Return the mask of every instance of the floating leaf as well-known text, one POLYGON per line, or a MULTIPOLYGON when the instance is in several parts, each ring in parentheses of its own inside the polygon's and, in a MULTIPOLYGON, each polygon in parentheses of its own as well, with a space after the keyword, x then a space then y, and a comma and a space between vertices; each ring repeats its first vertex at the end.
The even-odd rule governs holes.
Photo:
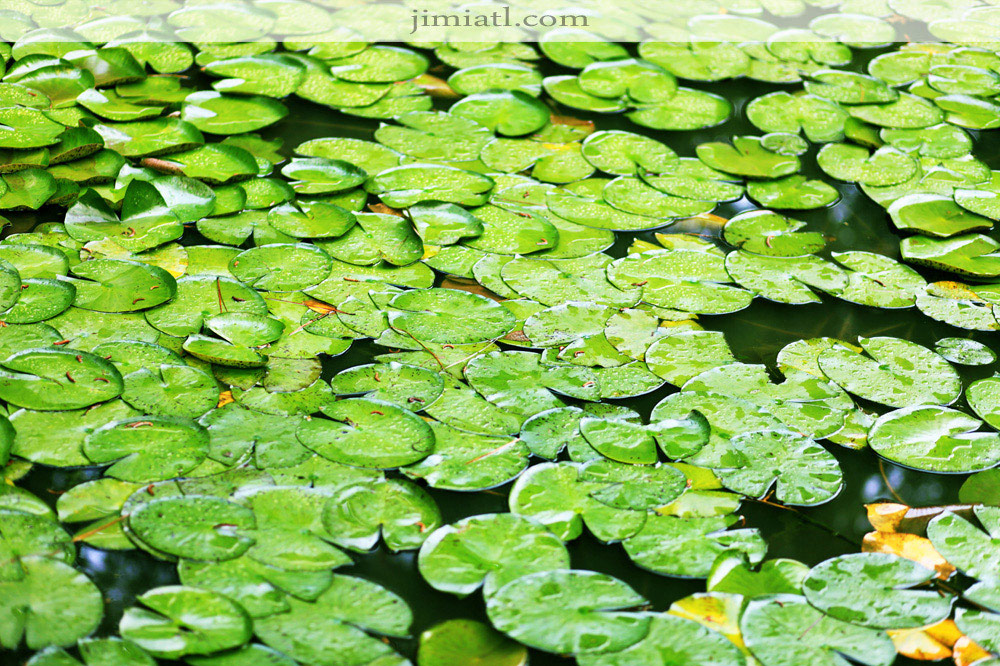
POLYGON ((982 425, 979 420, 952 409, 930 406, 913 406, 891 412, 876 420, 869 434, 869 443, 876 452, 890 460, 909 467, 940 473, 956 473, 977 471, 991 467, 1000 462, 1000 437, 996 433, 974 432, 982 425))
POLYGON ((880 553, 856 553, 829 559, 813 568, 803 582, 803 591, 810 604, 837 619, 858 625, 881 629, 895 629, 931 625, 947 618, 951 612, 954 599, 949 596, 940 596, 936 591, 908 589, 928 582, 934 575, 934 571, 908 559, 880 553))
POLYGON ((535 648, 556 653, 589 653, 616 652, 641 640, 649 631, 650 618, 625 610, 646 601, 624 582, 609 576, 590 571, 562 569, 529 574, 509 583, 490 596, 487 602, 487 613, 495 627, 520 642, 535 648))
POLYGON ((251 621, 242 608, 226 597, 206 590, 181 586, 168 586, 151 589, 137 598, 147 608, 133 607, 126 610, 119 625, 121 634, 155 656, 172 659, 191 654, 207 654, 239 646, 247 642, 251 635, 251 621))

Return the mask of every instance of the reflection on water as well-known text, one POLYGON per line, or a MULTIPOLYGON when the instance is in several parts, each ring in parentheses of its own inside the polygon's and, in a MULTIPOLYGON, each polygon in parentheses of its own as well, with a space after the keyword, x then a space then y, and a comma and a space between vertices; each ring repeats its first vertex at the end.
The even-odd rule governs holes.
MULTIPOLYGON (((863 504, 899 498, 910 504, 929 505, 955 502, 962 476, 930 475, 882 462, 870 451, 852 451, 828 444, 844 470, 845 489, 834 501, 819 507, 790 510, 747 500, 742 510, 747 526, 761 529, 769 545, 769 557, 790 557, 812 564, 838 554, 859 551, 862 535, 869 530, 863 504)), ((700 318, 705 328, 723 331, 737 358, 746 363, 763 363, 774 371, 776 354, 784 345, 802 338, 830 336, 852 340, 858 336, 891 335, 931 346, 938 338, 964 333, 929 319, 913 309, 895 311, 866 308, 824 296, 821 303, 802 306, 781 305, 758 299, 747 309, 730 315, 700 318)), ((418 576, 413 553, 392 554, 381 546, 373 552, 354 556, 355 564, 343 571, 377 581, 409 601, 415 613, 414 635, 442 620, 459 616, 486 620, 480 594, 463 600, 433 590, 418 576)), ((123 609, 148 588, 178 582, 174 565, 138 551, 107 552, 83 546, 78 564, 104 591, 108 609, 100 633, 113 634, 123 609)), ((891 232, 885 212, 851 184, 839 184, 842 200, 828 209, 793 215, 829 237, 831 250, 860 249, 898 257, 898 238, 891 232)), ((673 600, 704 589, 705 582, 671 579, 637 569, 618 544, 605 545, 587 535, 569 544, 573 567, 605 572, 625 580, 650 600, 654 610, 665 610, 673 600)), ((266 138, 284 138, 286 154, 301 141, 324 136, 370 137, 379 123, 348 116, 296 99, 288 100, 291 120, 265 130, 266 138)), ((459 493, 430 489, 448 522, 483 513, 506 511, 508 486, 485 492, 459 493)), ((695 146, 705 141, 726 140, 733 134, 758 132, 739 114, 719 127, 695 133, 643 131, 667 143, 683 156, 693 156, 695 146)), ((21 484, 54 505, 60 491, 101 475, 99 470, 55 470, 34 469, 21 484)), ((729 97, 740 110, 749 98, 786 87, 747 82, 694 86, 729 97)), ((345 356, 324 360, 324 378, 346 367, 366 363, 380 350, 369 342, 357 342, 345 356)), ((594 119, 602 129, 639 130, 623 117, 589 115, 562 108, 561 113, 594 119)), ((655 403, 676 389, 664 388, 627 404, 646 415, 655 403)), ((621 235, 610 253, 622 256, 634 237, 652 240, 653 233, 621 235)), ((532 666, 568 664, 569 660, 533 652, 532 666)), ((819 176, 814 149, 803 157, 803 174, 819 176)), ((744 200, 720 207, 716 212, 726 217, 751 206, 744 200)), ((992 374, 984 368, 962 369, 965 383, 992 374)), ((20 664, 28 653, 6 654, 0 651, 0 664, 20 664)), ((414 655, 416 640, 393 641, 405 654, 414 655)), ((718 236, 718 228, 683 227, 682 231, 718 236)), ((43 211, 38 221, 54 221, 60 211, 43 211)), ((976 152, 989 162, 1000 149, 976 152)), ((206 242, 191 230, 184 243, 206 242)), ((990 148, 997 148, 1000 137, 989 136, 990 148)), ((982 333, 968 336, 989 343, 982 333)), ((35 221, 26 217, 19 220, 22 226, 35 221)), ((923 270, 932 279, 943 278, 923 270)), ((918 663, 900 659, 899 664, 918 663)))

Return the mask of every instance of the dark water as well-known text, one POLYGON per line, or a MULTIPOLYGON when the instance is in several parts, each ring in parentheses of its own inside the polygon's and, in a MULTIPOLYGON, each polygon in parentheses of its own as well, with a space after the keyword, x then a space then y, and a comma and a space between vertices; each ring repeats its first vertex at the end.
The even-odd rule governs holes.
MULTIPOLYGON (((791 557, 812 565, 837 554, 859 551, 862 535, 869 530, 863 504, 897 497, 914 506, 957 502, 957 490, 964 476, 931 475, 881 462, 871 451, 853 451, 828 444, 845 473, 845 489, 835 500, 815 508, 788 510, 749 501, 740 510, 748 527, 760 528, 769 545, 768 558, 791 557)), ((862 307, 827 297, 820 303, 801 306, 782 305, 758 299, 747 309, 730 315, 701 317, 703 327, 723 331, 738 360, 775 367, 775 355, 783 346, 798 339, 829 336, 851 340, 857 336, 890 335, 931 346, 940 337, 957 336, 991 342, 983 333, 966 332, 928 319, 914 309, 898 311, 862 307)), ((461 599, 435 591, 423 582, 416 568, 414 552, 394 554, 382 547, 372 552, 353 556, 356 564, 342 571, 374 580, 407 599, 414 611, 413 639, 392 641, 405 655, 414 655, 418 633, 442 620, 463 616, 485 620, 481 594, 461 599)), ((114 634, 123 609, 132 604, 136 596, 151 587, 178 582, 173 564, 158 561, 140 551, 108 552, 82 546, 78 564, 103 590, 108 604, 100 634, 114 634)), ((830 208, 793 214, 830 238, 828 250, 864 249, 898 258, 898 238, 891 230, 886 213, 852 184, 838 184, 842 199, 830 208)), ((742 81, 692 86, 728 97, 737 111, 721 126, 698 132, 660 132, 637 127, 623 117, 582 113, 563 107, 557 113, 593 119, 599 128, 640 131, 663 141, 683 156, 694 156, 695 146, 706 141, 725 140, 735 134, 760 134, 742 114, 747 101, 771 91, 796 87, 742 81)), ((626 581, 650 600, 654 610, 665 610, 674 600, 704 589, 704 581, 667 578, 637 569, 619 545, 603 544, 586 535, 569 544, 573 567, 609 573, 626 581)), ((286 154, 302 141, 323 136, 371 137, 379 122, 356 118, 297 99, 289 99, 290 118, 263 134, 284 139, 286 154)), ((488 492, 465 493, 431 490, 448 522, 483 513, 507 511, 508 485, 488 492)), ((59 493, 83 481, 100 476, 100 470, 58 470, 36 467, 20 484, 54 505, 59 493)), ((358 342, 343 356, 326 360, 326 377, 345 367, 366 363, 381 350, 368 342, 358 342)), ((977 141, 976 154, 995 168, 1000 139, 990 135, 977 141)), ((625 404, 645 414, 674 388, 665 388, 625 404)), ((61 209, 15 219, 16 227, 60 219, 61 209)), ((531 653, 533 666, 572 665, 571 660, 541 653, 531 653)), ((650 234, 622 234, 611 253, 622 256, 633 237, 652 239, 650 234)), ((0 666, 21 664, 29 653, 0 652, 0 666)), ((805 175, 822 176, 815 165, 815 147, 803 159, 805 175)), ((716 209, 724 217, 752 205, 745 199, 716 209)), ((960 369, 967 383, 991 374, 988 369, 960 369)), ((881 51, 863 53, 851 69, 862 69, 866 61, 881 51)), ((204 242, 192 231, 184 242, 204 242)), ((920 269, 926 277, 937 279, 933 272, 920 269)), ((920 663, 900 658, 898 664, 920 663)))

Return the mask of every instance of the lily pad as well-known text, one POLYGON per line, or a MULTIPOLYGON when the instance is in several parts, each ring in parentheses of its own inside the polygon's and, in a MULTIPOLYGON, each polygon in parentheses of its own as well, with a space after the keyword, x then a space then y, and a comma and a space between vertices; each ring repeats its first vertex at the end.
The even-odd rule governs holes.
POLYGON ((595 653, 620 651, 642 639, 649 631, 650 618, 626 609, 642 604, 646 600, 625 583, 610 576, 590 571, 562 569, 529 574, 509 583, 490 596, 487 602, 487 614, 496 628, 522 643, 534 648, 556 653, 595 653))
POLYGON ((465 597, 480 588, 487 599, 508 583, 528 574, 568 568, 569 555, 563 542, 537 522, 512 514, 486 514, 479 516, 473 516, 436 530, 421 547, 418 563, 421 575, 434 589, 465 597))
POLYGON ((306 447, 331 460, 356 466, 375 468, 394 468, 421 460, 430 454, 435 446, 433 432, 426 423, 405 409, 391 403, 365 398, 347 398, 324 406, 323 410, 332 420, 314 418, 301 424, 295 434, 306 447))
POLYGON ((833 381, 848 391, 865 399, 892 407, 906 407, 928 404, 948 405, 961 394, 961 382, 956 371, 943 358, 923 347, 909 341, 888 337, 859 338, 859 342, 871 359, 843 346, 834 346, 819 355, 819 367, 833 381))
POLYGON ((956 410, 933 406, 913 406, 891 412, 877 419, 869 433, 869 443, 873 450, 889 460, 912 468, 939 473, 957 473, 972 472, 993 467, 1000 462, 1000 434, 985 432, 976 432, 982 424, 979 420, 956 410))
POLYGON ((882 553, 854 553, 826 560, 813 568, 802 584, 803 591, 810 604, 834 618, 854 624, 879 629, 898 629, 932 625, 950 616, 954 599, 949 596, 941 596, 936 591, 908 589, 926 583, 935 576, 934 570, 908 559, 882 553))

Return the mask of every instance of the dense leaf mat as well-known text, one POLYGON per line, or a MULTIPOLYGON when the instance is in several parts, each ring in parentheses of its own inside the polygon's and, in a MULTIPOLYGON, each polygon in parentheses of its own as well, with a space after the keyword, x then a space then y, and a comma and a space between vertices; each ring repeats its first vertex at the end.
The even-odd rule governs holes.
MULTIPOLYGON (((971 8, 968 21, 931 22, 931 34, 954 43, 891 43, 909 19, 933 20, 939 2, 896 2, 823 16, 798 33, 776 26, 796 2, 706 6, 615 39, 551 34, 539 44, 373 44, 316 38, 240 43, 163 42, 140 25, 96 16, 73 32, 56 29, 44 3, 19 3, 1 16, 0 148, 0 208, 7 216, 0 257, 0 661, 38 666, 405 666, 514 666, 573 657, 580 666, 886 666, 912 658, 991 666, 1000 660, 1000 382, 990 333, 1000 329, 1000 242, 990 234, 1000 211, 995 129, 1000 126, 1000 62, 995 7, 971 8)), ((156 30, 180 29, 189 17, 175 11, 156 30)), ((273 2, 275 12, 305 11, 306 2, 273 2)))

